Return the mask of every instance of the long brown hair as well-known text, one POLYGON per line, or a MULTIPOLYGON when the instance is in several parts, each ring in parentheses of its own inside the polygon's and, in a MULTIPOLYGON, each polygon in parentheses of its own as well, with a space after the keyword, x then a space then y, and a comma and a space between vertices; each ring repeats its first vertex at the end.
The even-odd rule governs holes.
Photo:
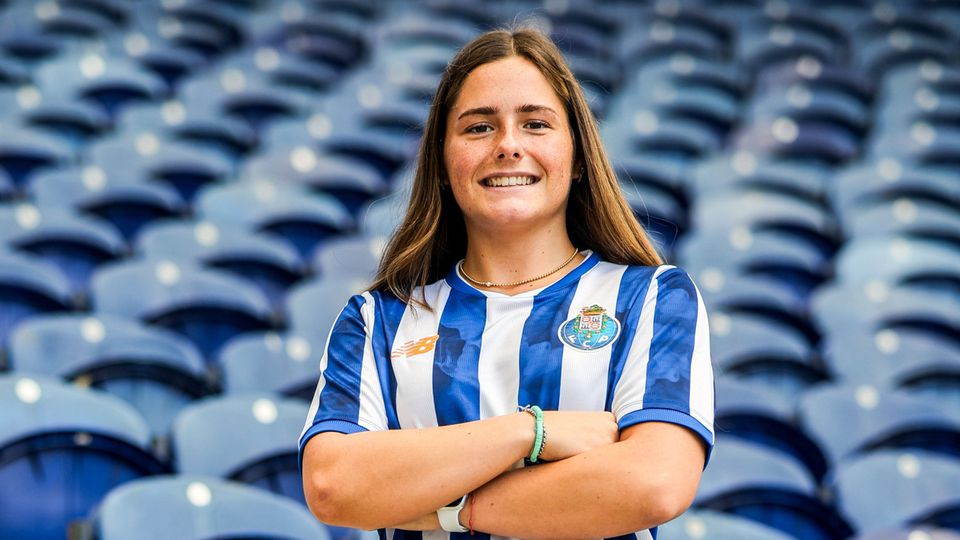
POLYGON ((660 265, 662 260, 624 199, 615 175, 607 159, 594 118, 578 82, 558 49, 549 37, 536 29, 522 28, 515 30, 495 30, 480 35, 459 51, 446 68, 432 102, 420 146, 412 190, 404 218, 388 242, 371 290, 388 290, 405 302, 412 302, 429 309, 424 298, 412 298, 413 290, 443 278, 456 262, 465 256, 467 239, 463 216, 450 191, 441 186, 447 180, 442 150, 448 112, 455 102, 468 75, 480 65, 517 55, 531 62, 542 72, 565 107, 574 139, 575 161, 585 167, 581 179, 572 185, 566 213, 567 230, 573 244, 581 249, 591 249, 604 260, 617 264, 660 265))

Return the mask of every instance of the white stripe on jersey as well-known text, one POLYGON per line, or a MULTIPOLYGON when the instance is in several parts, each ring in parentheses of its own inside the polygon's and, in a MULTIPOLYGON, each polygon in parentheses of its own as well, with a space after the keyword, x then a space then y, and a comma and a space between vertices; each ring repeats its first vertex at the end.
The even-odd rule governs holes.
MULTIPOLYGON (((610 344, 596 351, 582 351, 566 345, 563 348, 559 404, 560 410, 593 411, 602 411, 605 406, 605 393, 597 390, 606 388, 610 361, 613 348, 610 344)), ((582 308, 597 304, 605 308, 609 317, 616 317, 617 299, 622 277, 628 267, 601 262, 580 278, 565 320, 569 320, 577 316, 582 308)), ((623 321, 619 321, 622 333, 623 321)))
POLYGON ((637 355, 636 359, 625 363, 622 374, 618 382, 611 407, 618 421, 625 415, 643 407, 642 398, 646 384, 650 348, 653 336, 654 325, 655 303, 658 292, 658 276, 674 267, 664 265, 657 268, 651 279, 640 315, 641 319, 636 325, 637 329, 633 338, 631 349, 637 355), (639 396, 641 399, 633 399, 629 402, 624 402, 624 395, 639 396), (631 392, 621 391, 624 387, 637 389, 631 392))
POLYGON ((362 295, 366 301, 360 310, 361 315, 365 325, 365 337, 361 369, 358 424, 368 430, 374 431, 388 429, 385 404, 373 351, 372 337, 374 333, 375 313, 375 302, 372 295, 365 291, 362 295))
MULTIPOLYGON (((313 424, 316 415, 319 408, 319 397, 325 385, 325 379, 323 375, 328 365, 328 352, 331 339, 336 324, 333 324, 328 332, 327 338, 324 347, 324 352, 321 358, 319 368, 320 375, 318 381, 306 419, 304 427, 299 437, 301 442, 304 435, 313 424)), ((346 305, 334 320, 337 321, 347 308, 346 305)))
POLYGON ((426 302, 434 308, 433 314, 419 308, 411 303, 406 307, 398 327, 391 352, 391 363, 396 379, 396 408, 398 420, 401 428, 413 428, 436 427, 438 423, 434 400, 433 387, 434 359, 436 349, 411 357, 392 357, 404 344, 438 334, 440 318, 450 293, 450 287, 442 280, 425 287, 426 302))
POLYGON ((709 335, 708 318, 705 306, 698 290, 694 284, 697 296, 698 308, 694 347, 691 361, 690 380, 690 415, 712 430, 715 413, 713 371, 709 343, 709 335))
POLYGON ((480 418, 484 419, 511 413, 516 410, 519 391, 519 382, 520 374, 518 356, 523 332, 517 332, 517 325, 528 318, 532 310, 534 298, 508 298, 490 296, 486 302, 486 325, 483 332, 478 368, 478 377, 479 385, 483 390, 480 394, 480 418))

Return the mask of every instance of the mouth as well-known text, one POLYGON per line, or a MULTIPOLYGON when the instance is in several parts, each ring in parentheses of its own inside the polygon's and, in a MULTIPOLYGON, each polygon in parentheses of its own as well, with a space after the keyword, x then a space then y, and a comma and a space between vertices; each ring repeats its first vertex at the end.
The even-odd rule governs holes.
POLYGON ((539 181, 539 177, 530 175, 524 175, 498 175, 485 178, 481 181, 481 184, 486 187, 500 187, 523 186, 533 185, 539 181))

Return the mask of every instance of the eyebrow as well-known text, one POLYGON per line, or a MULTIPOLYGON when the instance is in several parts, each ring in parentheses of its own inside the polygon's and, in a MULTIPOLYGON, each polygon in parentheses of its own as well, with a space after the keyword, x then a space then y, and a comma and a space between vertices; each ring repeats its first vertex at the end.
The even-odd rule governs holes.
MULTIPOLYGON (((497 108, 488 106, 480 107, 469 109, 460 114, 457 118, 457 121, 467 116, 475 115, 482 116, 491 116, 496 114, 500 111, 497 108)), ((552 108, 542 105, 526 104, 517 107, 516 112, 520 113, 547 112, 553 113, 554 115, 558 114, 552 108)))

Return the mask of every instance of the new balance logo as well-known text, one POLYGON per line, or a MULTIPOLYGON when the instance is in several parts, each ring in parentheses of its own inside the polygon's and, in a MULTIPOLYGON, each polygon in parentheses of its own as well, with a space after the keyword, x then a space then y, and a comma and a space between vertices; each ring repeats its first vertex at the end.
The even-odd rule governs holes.
POLYGON ((391 356, 393 360, 404 358, 408 358, 433 351, 440 335, 434 335, 416 340, 408 341, 395 349, 391 356))

